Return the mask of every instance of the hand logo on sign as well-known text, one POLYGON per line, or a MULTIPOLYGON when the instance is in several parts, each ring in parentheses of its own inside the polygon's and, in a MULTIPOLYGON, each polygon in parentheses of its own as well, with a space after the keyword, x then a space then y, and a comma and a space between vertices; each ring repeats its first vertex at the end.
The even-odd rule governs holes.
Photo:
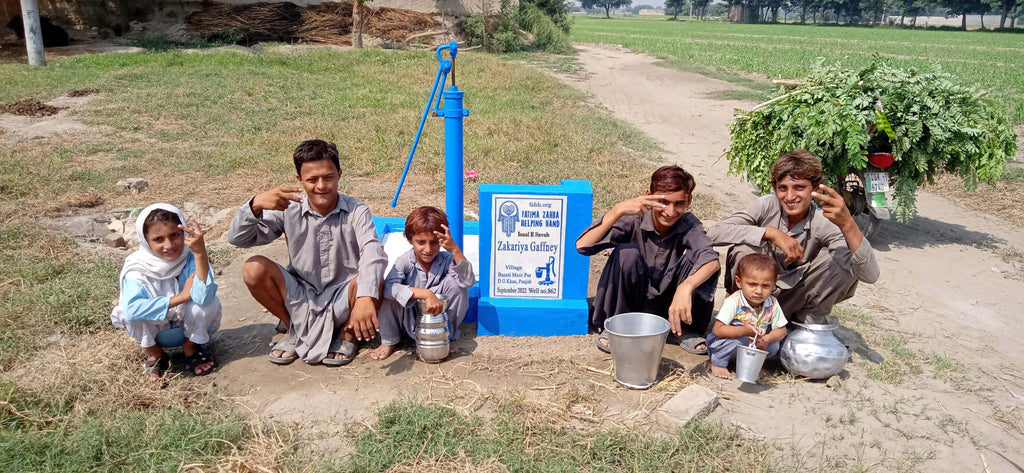
POLYGON ((502 227, 502 231, 507 237, 511 237, 515 230, 519 212, 516 204, 511 201, 504 201, 499 208, 499 214, 497 218, 502 227))

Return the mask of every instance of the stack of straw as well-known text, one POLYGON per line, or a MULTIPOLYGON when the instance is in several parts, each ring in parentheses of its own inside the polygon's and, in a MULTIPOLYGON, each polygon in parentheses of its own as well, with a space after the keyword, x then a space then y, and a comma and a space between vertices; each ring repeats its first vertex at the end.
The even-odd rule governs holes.
MULTIPOLYGON (((347 0, 303 7, 287 2, 234 5, 219 3, 205 3, 203 10, 188 15, 186 22, 189 31, 207 36, 228 31, 241 35, 242 41, 248 44, 265 41, 302 42, 349 45, 352 25, 352 2, 347 0)), ((401 9, 387 8, 372 8, 365 5, 360 5, 364 21, 364 34, 385 41, 402 42, 414 34, 439 28, 441 23, 430 14, 401 9)))

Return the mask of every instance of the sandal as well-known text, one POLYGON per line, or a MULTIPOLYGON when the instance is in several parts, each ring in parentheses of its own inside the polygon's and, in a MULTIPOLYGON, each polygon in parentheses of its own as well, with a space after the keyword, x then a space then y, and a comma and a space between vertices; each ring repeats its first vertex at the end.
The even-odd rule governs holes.
POLYGON ((686 352, 697 355, 707 355, 706 341, 705 338, 693 333, 689 333, 682 336, 679 343, 680 347, 686 352), (700 344, 704 344, 704 348, 697 348, 700 344))
POLYGON ((290 336, 286 336, 274 344, 268 356, 269 361, 275 364, 282 365, 287 365, 293 362, 298 358, 294 341, 290 336), (283 351, 285 356, 274 356, 274 351, 283 351))
POLYGON ((203 346, 197 346, 195 351, 192 355, 185 358, 186 365, 188 368, 189 372, 197 376, 205 376, 214 370, 217 365, 213 356, 205 351, 203 346), (213 362, 213 365, 204 371, 197 373, 195 372, 196 368, 208 362, 213 362))
POLYGON ((595 338, 595 343, 598 349, 604 353, 611 354, 610 341, 608 337, 604 334, 600 334, 595 338), (602 343, 602 339, 603 340, 609 344, 602 343))
POLYGON ((155 374, 159 377, 162 377, 169 368, 170 362, 170 357, 165 351, 158 360, 146 360, 144 363, 144 375, 155 374))
POLYGON ((324 358, 321 363, 328 366, 343 366, 352 362, 357 350, 355 343, 344 340, 334 340, 331 344, 327 355, 334 354, 340 354, 345 355, 345 358, 324 358))

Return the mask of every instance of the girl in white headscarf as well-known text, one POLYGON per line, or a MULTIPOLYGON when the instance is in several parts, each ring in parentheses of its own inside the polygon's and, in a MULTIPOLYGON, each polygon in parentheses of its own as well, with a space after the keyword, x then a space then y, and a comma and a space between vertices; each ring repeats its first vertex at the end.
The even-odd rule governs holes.
POLYGON ((185 337, 182 347, 189 369, 196 375, 205 375, 215 367, 215 360, 203 347, 210 339, 210 335, 219 328, 221 319, 221 305, 216 296, 217 286, 214 282, 205 245, 204 234, 195 220, 189 220, 190 226, 184 226, 185 219, 180 210, 170 204, 154 204, 142 210, 136 221, 136 230, 139 237, 139 249, 127 257, 120 274, 120 291, 119 302, 111 313, 112 323, 119 328, 123 328, 146 350, 147 358, 146 365, 150 370, 150 380, 158 380, 169 366, 170 358, 159 343, 168 329, 183 327, 185 337))

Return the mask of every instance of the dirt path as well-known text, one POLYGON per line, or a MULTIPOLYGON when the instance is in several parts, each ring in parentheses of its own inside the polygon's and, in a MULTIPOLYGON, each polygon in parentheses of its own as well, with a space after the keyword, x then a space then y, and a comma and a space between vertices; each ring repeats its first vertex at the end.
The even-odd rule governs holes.
MULTIPOLYGON (((1024 353, 1020 349, 1016 309, 1024 305, 1024 284, 1019 279, 1020 269, 999 256, 1011 249, 1024 249, 1024 233, 997 219, 967 211, 939 197, 921 192, 918 198, 919 216, 908 224, 885 224, 874 241, 883 275, 876 285, 862 285, 850 303, 868 313, 876 327, 863 330, 868 340, 883 340, 876 349, 909 372, 900 384, 889 384, 867 378, 867 371, 879 368, 858 356, 847 366, 850 376, 836 392, 821 384, 801 381, 778 383, 756 394, 736 390, 736 382, 707 381, 730 394, 712 417, 742 424, 785 448, 791 446, 812 465, 847 467, 861 465, 888 471, 913 465, 926 471, 986 471, 1008 471, 1015 468, 995 451, 1003 453, 1019 465, 1024 464, 1020 447, 1024 442, 1024 353), (959 367, 948 373, 944 367, 951 358, 959 367), (899 349, 901 338, 909 351, 899 349)), ((679 163, 695 174, 699 186, 710 190, 729 207, 740 209, 755 198, 750 186, 738 178, 725 175, 729 166, 721 156, 728 145, 728 125, 734 108, 750 108, 754 103, 710 99, 710 92, 736 87, 731 84, 658 66, 657 59, 610 45, 578 45, 585 74, 564 81, 588 93, 592 100, 662 143, 665 161, 679 163)))

